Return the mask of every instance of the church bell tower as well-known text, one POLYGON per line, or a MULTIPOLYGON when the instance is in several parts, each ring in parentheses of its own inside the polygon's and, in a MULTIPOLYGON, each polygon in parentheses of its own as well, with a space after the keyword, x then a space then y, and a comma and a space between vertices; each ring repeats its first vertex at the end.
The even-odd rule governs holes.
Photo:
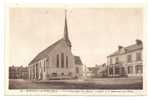
POLYGON ((69 46, 71 49, 71 45, 72 46, 68 35, 68 31, 67 20, 67 11, 65 9, 65 19, 64 32, 64 39, 68 47, 69 46))

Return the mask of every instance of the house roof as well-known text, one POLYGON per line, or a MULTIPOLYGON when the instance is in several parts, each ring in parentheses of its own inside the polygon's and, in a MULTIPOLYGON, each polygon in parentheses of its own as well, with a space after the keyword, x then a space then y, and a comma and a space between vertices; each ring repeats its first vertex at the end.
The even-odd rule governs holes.
POLYGON ((143 47, 142 43, 141 45, 134 44, 132 45, 131 45, 125 48, 127 51, 128 52, 129 52, 136 50, 144 48, 143 47))
MULTIPOLYGON (((144 48, 143 47, 143 45, 142 44, 138 45, 139 44, 132 44, 134 45, 130 45, 126 47, 122 47, 125 49, 125 53, 131 52, 137 50, 144 48)), ((115 56, 120 54, 120 51, 118 50, 116 51, 108 56, 108 57, 115 56)))
POLYGON ((81 60, 79 56, 74 56, 75 62, 75 64, 79 65, 83 65, 81 60))
POLYGON ((29 64, 29 65, 47 56, 48 52, 50 52, 50 51, 54 49, 52 48, 55 48, 57 44, 61 42, 62 41, 64 41, 64 39, 62 38, 60 39, 45 49, 38 54, 37 53, 37 57, 36 55, 35 57, 29 64))

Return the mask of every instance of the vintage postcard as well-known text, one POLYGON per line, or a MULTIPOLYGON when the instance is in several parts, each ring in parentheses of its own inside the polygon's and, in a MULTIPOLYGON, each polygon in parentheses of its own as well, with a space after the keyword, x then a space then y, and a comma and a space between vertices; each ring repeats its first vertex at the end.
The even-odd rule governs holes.
POLYGON ((7 7, 7 11, 5 40, 5 95, 88 95, 92 96, 101 95, 107 96, 112 95, 146 95, 146 63, 145 56, 146 52, 145 47, 146 40, 145 39, 145 9, 144 5, 98 5, 64 5, 47 5, 43 6, 27 5, 15 5, 7 7))

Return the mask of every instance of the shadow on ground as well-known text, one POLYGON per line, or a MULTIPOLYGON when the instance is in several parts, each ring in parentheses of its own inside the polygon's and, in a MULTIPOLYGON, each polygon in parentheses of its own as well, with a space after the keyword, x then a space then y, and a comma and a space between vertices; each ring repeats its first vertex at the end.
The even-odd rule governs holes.
POLYGON ((97 79, 81 80, 56 80, 40 81, 32 81, 28 80, 14 79, 9 80, 9 89, 96 89, 94 90, 99 89, 108 89, 106 90, 111 89, 111 90, 114 89, 132 89, 136 90, 143 89, 143 80, 141 79, 123 79, 119 78, 121 79, 97 79))

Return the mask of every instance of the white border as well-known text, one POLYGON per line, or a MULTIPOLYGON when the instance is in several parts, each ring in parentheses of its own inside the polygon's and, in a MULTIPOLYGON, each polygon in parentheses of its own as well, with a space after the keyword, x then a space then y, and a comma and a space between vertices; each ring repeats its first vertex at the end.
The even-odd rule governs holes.
MULTIPOLYGON (((13 90, 9 90, 8 87, 8 69, 7 64, 8 58, 7 58, 4 60, 6 61, 5 64, 6 64, 5 67, 5 94, 8 95, 63 95, 61 96, 70 95, 84 95, 91 96, 95 95, 96 96, 101 95, 105 96, 116 95, 128 96, 135 95, 139 96, 142 95, 146 95, 146 78, 145 74, 143 76, 143 90, 67 90, 45 89, 35 89, 37 90, 32 89, 28 90, 29 89, 13 90)), ((9 8, 18 7, 33 7, 37 8, 41 7, 58 8, 58 7, 65 8, 88 8, 86 7, 95 8, 143 8, 145 12, 145 6, 147 5, 141 4, 68 4, 70 5, 62 4, 52 4, 54 5, 46 4, 8 4, 6 8, 6 17, 7 15, 6 23, 7 27, 6 25, 5 45, 5 51, 8 50, 9 44, 7 44, 9 40, 8 38, 9 28, 9 8)), ((146 47, 145 45, 146 41, 146 37, 144 37, 144 47, 146 47)), ((148 54, 147 53, 146 49, 144 49, 144 55, 148 54)), ((145 61, 145 60, 143 61, 145 67, 147 65, 145 61)), ((5 53, 5 57, 6 57, 10 54, 5 53)), ((143 72, 144 73, 146 73, 145 71, 146 71, 144 67, 143 72)), ((145 28, 145 20, 144 22, 144 30, 145 28)), ((146 36, 145 32, 144 31, 144 36, 146 36)), ((144 59, 146 59, 146 56, 144 56, 144 59)))
MULTIPOLYGON (((100 96, 102 97, 96 96, 96 97, 78 96, 79 97, 73 96, 69 97, 55 96, 50 96, 52 97, 46 96, 42 97, 36 96, 28 97, 24 96, 18 97, 14 96, 8 97, 4 96, 4 23, 5 19, 4 10, 5 6, 4 5, 6 4, 6 0, 0 0, 0 32, 0 63, 1 67, 0 72, 1 76, 0 74, 1 81, 0 82, 0 87, 2 91, 0 92, 0 96, 2 100, 4 99, 7 100, 11 99, 20 100, 32 99, 41 100, 51 100, 49 99, 56 100, 60 100, 58 99, 65 100, 78 100, 76 99, 82 100, 86 99, 87 100, 98 100, 102 99, 109 100, 141 100, 149 100, 150 98, 150 92, 149 90, 148 92, 148 96, 140 97, 142 96, 134 97, 112 97, 104 96, 106 97, 100 96)), ((150 61, 150 54, 148 51, 150 51, 150 45, 148 45, 150 42, 150 34, 147 33, 150 33, 150 1, 148 0, 97 0, 100 2, 94 2, 97 3, 103 3, 101 2, 106 1, 108 3, 118 3, 117 1, 124 3, 123 2, 125 1, 129 3, 134 3, 132 4, 138 3, 136 2, 141 3, 146 2, 147 7, 146 10, 147 14, 146 19, 148 21, 146 21, 147 41, 147 58, 147 66, 149 66, 150 66, 150 62, 149 63, 148 61, 150 61), (138 2, 139 1, 140 1, 142 2, 138 2)), ((37 3, 39 1, 42 3, 51 3, 57 0, 21 0, 22 1, 27 1, 31 3, 37 3), (47 2, 45 2, 45 1, 49 1, 47 2)), ((7 0, 7 3, 16 3, 21 2, 18 0, 7 0)), ((147 68, 147 72, 149 72, 145 75, 150 76, 150 72, 149 74, 150 68, 148 67, 147 68)), ((147 84, 149 84, 150 84, 150 80, 148 76, 147 78, 147 84)), ((63 3, 65 3, 66 0, 58 0, 56 1, 61 1, 63 3)), ((86 1, 86 4, 89 0, 82 0, 82 2, 84 1, 84 4, 86 1)), ((75 0, 73 1, 78 1, 79 4, 81 0, 75 0)), ((148 86, 147 89, 150 90, 150 89, 149 85, 148 86)), ((69 0, 70 2, 74 0, 69 0)), ((94 1, 95 0, 90 0, 92 1, 94 1)))

